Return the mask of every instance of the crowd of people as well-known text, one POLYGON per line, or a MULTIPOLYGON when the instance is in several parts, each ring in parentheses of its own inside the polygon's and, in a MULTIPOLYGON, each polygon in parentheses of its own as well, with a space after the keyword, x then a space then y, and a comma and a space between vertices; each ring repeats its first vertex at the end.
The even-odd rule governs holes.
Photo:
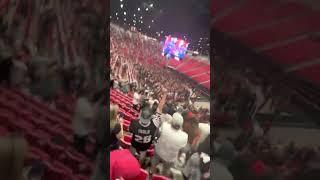
POLYGON ((247 67, 240 66, 231 66, 224 61, 220 57, 215 60, 215 73, 217 88, 215 95, 214 124, 218 127, 214 130, 213 141, 214 157, 213 166, 214 172, 213 177, 219 179, 271 179, 287 180, 314 179, 319 179, 319 160, 320 154, 319 147, 302 146, 297 144, 293 141, 289 142, 281 142, 277 143, 271 138, 270 133, 273 123, 277 121, 282 111, 286 111, 290 106, 290 93, 281 91, 275 83, 267 80, 262 76, 247 67), (240 129, 240 134, 235 137, 221 137, 226 125, 230 125, 236 129, 240 129))
MULTIPOLYGON (((86 156, 97 159, 95 171, 92 179, 106 179, 105 174, 106 164, 104 158, 106 150, 107 126, 105 113, 106 108, 104 83, 105 79, 105 51, 104 30, 106 26, 106 17, 105 17, 107 2, 97 0, 91 1, 22 1, 8 0, 10 1, 0 1, 0 81, 2 87, 17 90, 36 99, 40 102, 69 115, 73 118, 72 128, 74 137, 74 147, 86 156), (95 149, 91 152, 85 149, 90 137, 93 137, 95 149)), ((35 171, 39 172, 39 164, 31 167, 26 167, 31 174, 35 171)), ((12 177, 1 177, 0 179, 12 179, 12 177)), ((16 177, 22 174, 17 172, 16 177)), ((14 172, 10 170, 3 172, 14 172)), ((7 143, 2 146, 11 144, 7 143)))
POLYGON ((141 168, 149 172, 150 177, 154 175, 163 175, 170 178, 177 178, 174 171, 177 171, 181 178, 195 180, 210 179, 210 130, 209 117, 210 113, 208 109, 198 109, 194 107, 194 101, 201 93, 192 84, 188 78, 173 72, 168 68, 160 66, 160 62, 165 60, 161 53, 161 48, 159 42, 151 38, 149 38, 132 29, 126 30, 111 23, 110 30, 110 35, 111 39, 110 46, 111 88, 124 94, 132 98, 133 107, 139 114, 136 120, 133 120, 130 124, 128 132, 124 132, 122 123, 123 121, 119 107, 115 104, 111 104, 110 122, 111 126, 110 129, 114 142, 108 147, 111 152, 110 157, 110 179, 124 178, 125 179, 134 179, 139 173, 141 168), (119 141, 126 134, 132 134, 130 150, 119 147, 119 141), (120 162, 123 162, 122 156, 130 160, 132 168, 128 169, 120 162), (154 148, 154 153, 152 157, 147 156, 147 149, 154 148))
POLYGON ((111 55, 110 64, 111 69, 110 78, 113 86, 118 88, 120 83, 123 92, 128 93, 135 91, 137 93, 141 96, 150 96, 155 100, 159 100, 158 94, 163 86, 168 90, 168 94, 167 101, 172 101, 176 106, 178 105, 185 106, 185 108, 194 108, 191 106, 198 97, 203 95, 201 90, 197 89, 194 82, 185 76, 172 71, 170 68, 164 68, 160 66, 160 63, 166 59, 161 54, 161 48, 160 43, 150 38, 146 37, 139 32, 128 30, 127 31, 111 23, 110 30, 111 34, 110 36, 111 42, 110 57, 111 55), (144 92, 140 92, 141 89, 144 89, 144 92))

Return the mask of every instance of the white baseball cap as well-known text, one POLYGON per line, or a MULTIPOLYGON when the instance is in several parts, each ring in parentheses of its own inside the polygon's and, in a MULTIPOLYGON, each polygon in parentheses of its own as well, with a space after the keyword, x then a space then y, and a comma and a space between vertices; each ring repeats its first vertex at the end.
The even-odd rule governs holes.
POLYGON ((176 113, 173 114, 172 119, 172 124, 175 125, 180 125, 178 126, 182 127, 184 119, 183 121, 183 118, 181 114, 176 112, 176 113))

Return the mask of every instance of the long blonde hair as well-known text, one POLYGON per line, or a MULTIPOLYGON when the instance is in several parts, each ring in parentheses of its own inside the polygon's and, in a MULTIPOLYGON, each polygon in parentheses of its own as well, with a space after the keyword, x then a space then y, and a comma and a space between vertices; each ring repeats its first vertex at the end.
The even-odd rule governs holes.
POLYGON ((116 124, 117 122, 117 118, 119 107, 116 105, 114 105, 110 104, 110 130, 112 130, 116 124))
POLYGON ((12 136, 10 137, 1 137, 0 140, 0 179, 7 180, 21 180, 22 178, 22 173, 24 160, 27 150, 27 143, 25 139, 22 137, 12 136))

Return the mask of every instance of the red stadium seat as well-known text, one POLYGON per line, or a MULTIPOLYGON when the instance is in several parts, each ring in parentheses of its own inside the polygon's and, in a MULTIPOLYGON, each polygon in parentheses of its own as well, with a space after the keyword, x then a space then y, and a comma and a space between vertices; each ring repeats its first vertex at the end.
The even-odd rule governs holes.
POLYGON ((132 136, 130 135, 125 135, 124 137, 124 141, 129 142, 130 143, 132 139, 132 136))
POLYGON ((123 130, 127 132, 129 132, 129 128, 130 124, 124 123, 123 124, 123 130))
POLYGON ((147 152, 147 156, 149 157, 153 157, 154 155, 154 149, 148 149, 147 152))
POLYGON ((68 176, 67 172, 64 171, 64 169, 59 169, 61 168, 57 167, 56 166, 51 164, 50 162, 44 161, 45 164, 47 168, 46 169, 45 174, 46 180, 66 180, 68 176))
POLYGON ((121 147, 125 149, 129 149, 131 145, 131 143, 130 142, 126 142, 124 139, 120 139, 120 143, 121 147))
POLYGON ((50 156, 45 152, 40 149, 39 149, 35 147, 31 146, 30 148, 29 146, 29 154, 28 156, 32 158, 40 159, 44 161, 50 161, 50 156))

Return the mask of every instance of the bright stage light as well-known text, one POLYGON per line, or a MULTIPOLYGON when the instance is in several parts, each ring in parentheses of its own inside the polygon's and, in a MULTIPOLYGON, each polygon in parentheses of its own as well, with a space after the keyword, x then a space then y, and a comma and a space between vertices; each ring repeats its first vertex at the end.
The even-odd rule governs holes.
POLYGON ((136 9, 139 11, 140 11, 140 8, 136 9))
POLYGON ((120 7, 123 8, 123 4, 121 4, 120 7))

